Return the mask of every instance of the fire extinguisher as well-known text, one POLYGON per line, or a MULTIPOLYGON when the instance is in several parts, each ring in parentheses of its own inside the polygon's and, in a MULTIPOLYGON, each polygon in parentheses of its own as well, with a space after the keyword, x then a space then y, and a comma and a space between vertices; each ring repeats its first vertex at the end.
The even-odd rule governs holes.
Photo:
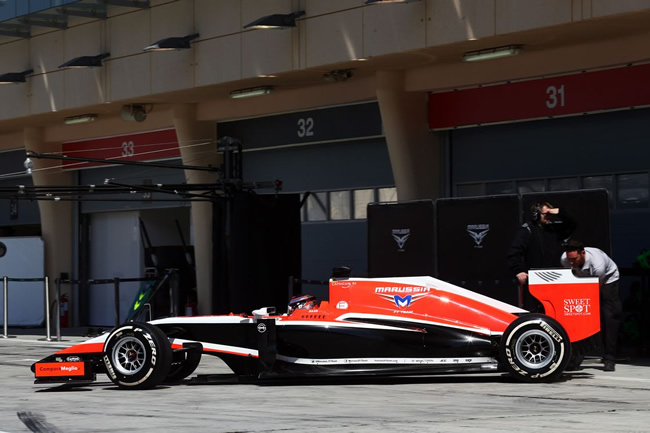
POLYGON ((186 303, 185 308, 185 315, 188 316, 193 316, 197 315, 197 303, 192 300, 188 300, 186 303))
POLYGON ((63 327, 68 327, 69 325, 69 316, 68 299, 66 294, 62 294, 59 300, 60 304, 59 308, 60 310, 60 326, 63 327))

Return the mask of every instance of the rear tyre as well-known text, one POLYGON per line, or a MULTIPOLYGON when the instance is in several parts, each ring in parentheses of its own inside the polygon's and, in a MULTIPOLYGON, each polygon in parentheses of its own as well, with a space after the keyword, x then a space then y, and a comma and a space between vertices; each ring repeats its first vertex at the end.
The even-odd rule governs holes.
POLYGON ((550 317, 540 314, 530 314, 518 318, 508 326, 501 339, 500 356, 508 372, 517 379, 526 382, 550 382, 559 377, 565 369, 571 356, 571 344, 564 328, 555 320, 550 317))
POLYGON ((164 332, 154 325, 144 323, 132 322, 121 326, 112 331, 104 345, 104 354, 103 358, 107 373, 111 381, 122 389, 147 389, 152 388, 161 383, 167 376, 170 370, 172 355, 171 347, 168 339, 164 332))

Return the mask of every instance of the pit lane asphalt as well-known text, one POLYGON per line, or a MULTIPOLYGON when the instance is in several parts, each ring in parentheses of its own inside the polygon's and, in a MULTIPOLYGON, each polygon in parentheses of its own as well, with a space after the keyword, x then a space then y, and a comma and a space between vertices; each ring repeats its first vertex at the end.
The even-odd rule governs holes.
MULTIPOLYGON (((214 432, 416 432, 505 432, 548 429, 576 432, 650 432, 650 368, 641 362, 618 364, 615 372, 604 372, 600 363, 588 359, 581 371, 565 373, 561 381, 549 384, 527 384, 516 382, 502 374, 463 375, 326 382, 298 382, 269 385, 242 384, 224 385, 189 385, 185 383, 142 391, 124 391, 117 388, 102 374, 93 385, 65 390, 60 386, 35 385, 29 365, 61 348, 86 340, 80 335, 64 335, 61 341, 45 341, 45 333, 20 330, 16 336, 8 339, 0 338, 0 433, 39 432, 177 432, 181 431, 214 432)), ((195 374, 225 374, 230 372, 217 358, 205 357, 195 374)))

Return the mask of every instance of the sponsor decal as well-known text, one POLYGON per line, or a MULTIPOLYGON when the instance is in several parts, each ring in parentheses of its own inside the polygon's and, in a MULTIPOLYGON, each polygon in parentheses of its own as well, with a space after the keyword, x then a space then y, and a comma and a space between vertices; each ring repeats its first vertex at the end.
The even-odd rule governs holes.
POLYGON ((466 230, 473 240, 474 240, 475 244, 474 248, 483 248, 482 242, 485 238, 489 232, 490 228, 489 224, 467 224, 466 230))
POLYGON ((348 303, 345 301, 339 301, 336 306, 337 309, 348 309, 349 307, 348 303))
POLYGON ((339 286, 346 289, 356 285, 356 283, 355 281, 349 282, 351 281, 347 281, 343 280, 345 281, 332 281, 331 280, 330 285, 335 286, 339 286))
POLYGON ((48 377, 71 376, 81 376, 85 375, 84 362, 68 362, 64 363, 54 362, 52 363, 40 363, 36 365, 35 372, 35 377, 48 377))
POLYGON ((381 286, 375 288, 375 293, 411 293, 430 292, 431 288, 427 287, 417 286, 401 286, 385 287, 381 286))
POLYGON ((257 330, 259 333, 263 333, 266 332, 267 328, 266 324, 262 323, 259 323, 257 326, 257 330))
POLYGON ((563 300, 563 311, 565 316, 588 316, 592 314, 591 303, 591 298, 569 298, 563 300))
POLYGON ((81 358, 78 356, 68 356, 66 359, 67 362, 81 362, 81 358))
POLYGON ((410 235, 410 229, 392 229, 392 236, 397 244, 398 248, 398 252, 405 252, 405 245, 410 235))
POLYGON ((422 293, 408 294, 404 296, 401 296, 397 294, 387 294, 379 293, 379 296, 388 301, 392 303, 396 306, 401 309, 407 308, 420 299, 429 293, 422 293))
POLYGON ((551 282, 556 280, 560 278, 562 276, 560 273, 551 271, 545 271, 543 272, 538 272, 537 275, 543 280, 547 282, 551 282))

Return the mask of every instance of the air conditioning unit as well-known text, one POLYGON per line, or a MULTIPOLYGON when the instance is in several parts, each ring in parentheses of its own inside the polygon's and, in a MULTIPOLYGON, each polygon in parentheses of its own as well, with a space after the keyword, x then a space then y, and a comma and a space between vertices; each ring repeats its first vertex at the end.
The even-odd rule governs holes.
POLYGON ((121 110, 121 116, 122 120, 129 121, 144 122, 142 121, 146 120, 147 114, 144 105, 136 104, 132 104, 128 105, 124 105, 121 110))

